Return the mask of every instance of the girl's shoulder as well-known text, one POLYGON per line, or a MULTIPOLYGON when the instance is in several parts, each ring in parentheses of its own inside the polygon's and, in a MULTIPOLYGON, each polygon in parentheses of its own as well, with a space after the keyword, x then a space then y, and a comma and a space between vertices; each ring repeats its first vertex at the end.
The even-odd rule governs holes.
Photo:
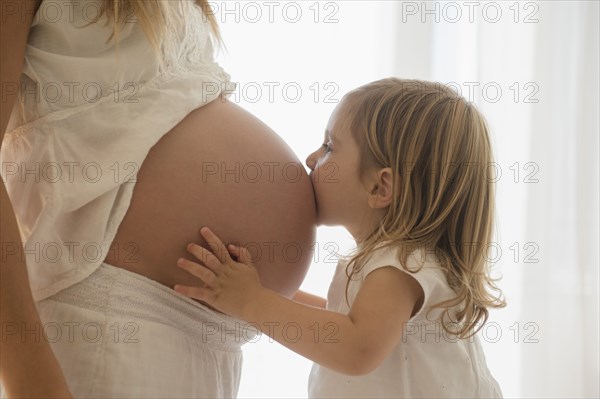
MULTIPOLYGON (((368 261, 366 262, 362 271, 362 282, 366 278, 368 274, 380 268, 392 266, 403 272, 408 274, 416 280, 422 288, 424 296, 423 302, 418 313, 411 317, 411 321, 425 317, 424 311, 429 309, 436 303, 451 299, 456 295, 448 283, 445 271, 435 253, 424 248, 419 248, 408 252, 405 262, 402 258, 402 250, 397 246, 391 245, 389 246, 380 246, 373 251, 368 261)), ((434 320, 439 317, 438 310, 433 313, 434 320)))
POLYGON ((445 271, 438 259, 433 252, 423 248, 419 248, 408 252, 405 259, 402 258, 403 252, 399 246, 395 245, 380 245, 373 250, 361 270, 361 280, 363 281, 370 273, 383 267, 393 267, 412 276, 422 287, 425 292, 436 292, 443 296, 450 295, 452 291, 448 284, 445 271))

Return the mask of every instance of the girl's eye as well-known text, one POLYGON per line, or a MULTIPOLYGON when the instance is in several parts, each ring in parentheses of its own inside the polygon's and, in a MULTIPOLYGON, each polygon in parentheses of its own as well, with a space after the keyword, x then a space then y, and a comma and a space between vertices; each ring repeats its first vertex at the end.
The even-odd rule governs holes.
POLYGON ((328 143, 326 143, 321 146, 325 149, 325 153, 327 153, 331 152, 332 148, 331 147, 328 143))

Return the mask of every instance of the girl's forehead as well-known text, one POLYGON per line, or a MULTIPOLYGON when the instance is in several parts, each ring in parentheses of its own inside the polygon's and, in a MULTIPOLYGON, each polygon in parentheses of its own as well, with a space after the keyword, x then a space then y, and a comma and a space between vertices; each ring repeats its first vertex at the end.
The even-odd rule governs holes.
POLYGON ((332 113, 330 117, 328 122, 327 129, 330 133, 338 136, 349 130, 350 126, 351 119, 348 104, 342 100, 335 108, 332 113))

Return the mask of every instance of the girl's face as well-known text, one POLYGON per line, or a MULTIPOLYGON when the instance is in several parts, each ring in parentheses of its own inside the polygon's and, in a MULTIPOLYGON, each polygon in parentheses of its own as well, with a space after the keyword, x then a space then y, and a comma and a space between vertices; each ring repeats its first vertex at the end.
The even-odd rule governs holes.
POLYGON ((306 159, 306 164, 311 170, 310 176, 314 189, 317 206, 317 217, 319 225, 343 225, 357 240, 371 225, 371 210, 368 204, 368 190, 359 179, 359 148, 349 129, 350 122, 342 102, 336 108, 330 117, 325 133, 324 143, 306 159))

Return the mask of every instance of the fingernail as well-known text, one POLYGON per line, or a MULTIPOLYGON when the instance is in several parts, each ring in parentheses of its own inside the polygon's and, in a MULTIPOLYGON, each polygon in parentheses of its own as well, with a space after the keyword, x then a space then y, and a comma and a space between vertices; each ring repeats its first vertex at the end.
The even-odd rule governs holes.
POLYGON ((207 228, 209 227, 202 227, 201 230, 202 233, 207 233, 209 229, 207 228))

